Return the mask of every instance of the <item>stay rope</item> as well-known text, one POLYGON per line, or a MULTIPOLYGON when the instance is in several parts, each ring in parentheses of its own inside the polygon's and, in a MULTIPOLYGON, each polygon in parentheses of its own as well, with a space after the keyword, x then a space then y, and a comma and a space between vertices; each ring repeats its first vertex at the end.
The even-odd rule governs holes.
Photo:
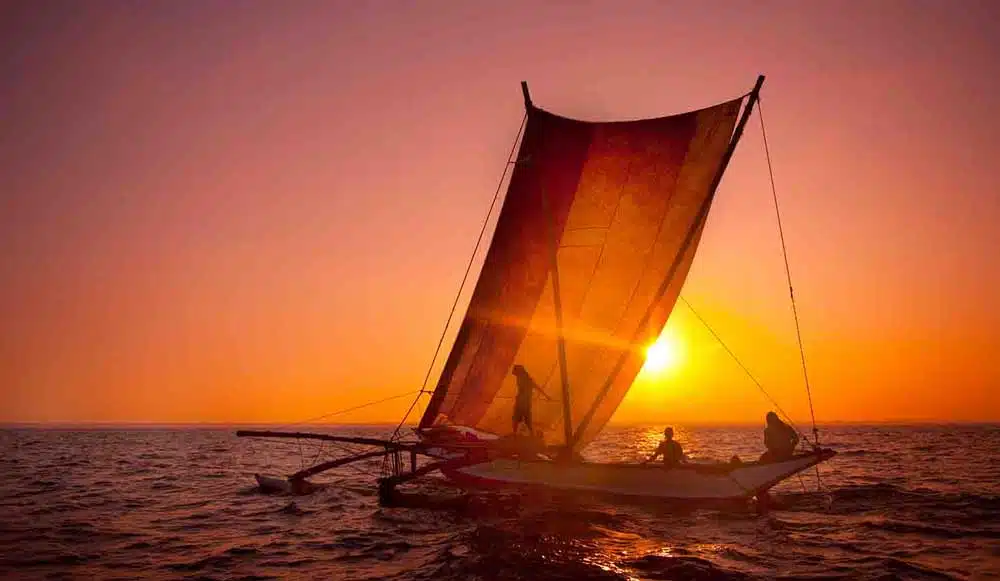
POLYGON ((522 120, 510 151, 490 205, 483 222, 471 256, 467 265, 457 292, 436 347, 417 396, 403 417, 391 436, 389 440, 396 440, 399 436, 400 431, 422 395, 433 391, 427 391, 427 384, 435 365, 456 310, 484 237, 492 215, 499 199, 504 181, 511 166, 514 162, 512 159, 519 143, 526 124, 528 114, 525 110, 522 120))
MULTIPOLYGON (((767 391, 760 382, 749 369, 729 347, 709 323, 699 314, 685 297, 682 294, 679 298, 691 312, 735 362, 736 362, 769 402, 775 407, 778 412, 797 433, 802 434, 801 430, 796 426, 789 416, 780 405, 767 391)), ((804 434, 801 436, 808 441, 804 434)))
POLYGON ((794 294, 786 245, 781 219, 774 177, 773 168, 770 156, 762 108, 762 104, 758 98, 757 110, 760 122, 765 153, 768 169, 772 194, 781 244, 790 299, 792 309, 804 380, 812 422, 812 428, 815 446, 819 446, 819 439, 809 379, 800 326, 794 294))
POLYGON ((369 402, 348 408, 328 413, 323 415, 310 418, 291 423, 275 426, 275 429, 281 429, 305 424, 314 422, 354 411, 412 395, 419 392, 416 390, 412 390, 402 393, 378 400, 369 402))
MULTIPOLYGON (((762 104, 758 98, 757 111, 760 121, 762 135, 776 217, 779 232, 790 299, 802 367, 803 375, 811 417, 814 441, 813 446, 818 449, 820 444, 813 403, 804 349, 792 282, 786 244, 784 236, 775 183, 772 163, 769 150, 764 119, 762 111, 762 104)), ((819 464, 815 464, 815 472, 818 490, 824 489, 819 468, 819 464)))
POLYGON ((408 396, 417 395, 414 399, 403 418, 394 430, 390 439, 394 440, 398 439, 401 428, 418 403, 421 395, 431 392, 426 389, 427 383, 436 362, 452 319, 481 245, 487 228, 500 194, 502 186, 510 167, 513 163, 511 159, 514 155, 527 121, 527 112, 525 112, 495 192, 479 233, 472 255, 466 267, 460 286, 437 344, 431 361, 422 384, 421 389, 409 391, 359 405, 298 421, 274 427, 280 429, 311 423, 408 396))

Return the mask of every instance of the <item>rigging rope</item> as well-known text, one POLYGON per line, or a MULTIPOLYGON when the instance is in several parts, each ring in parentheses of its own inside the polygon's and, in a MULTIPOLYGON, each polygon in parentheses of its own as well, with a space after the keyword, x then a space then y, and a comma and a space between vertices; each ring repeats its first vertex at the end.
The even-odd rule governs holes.
POLYGON ((426 386, 442 345, 473 264, 501 190, 502 185, 511 164, 513 156, 524 129, 527 118, 527 112, 525 112, 496 190, 480 231, 475 247, 464 274, 457 294, 450 311, 430 364, 420 389, 403 393, 349 408, 310 418, 291 423, 276 426, 277 429, 292 427, 317 421, 415 394, 417 395, 401 421, 393 432, 391 439, 397 439, 402 426, 417 404, 422 394, 427 393, 426 386))
POLYGON ((394 441, 398 437, 400 430, 419 400, 421 395, 428 392, 426 388, 438 356, 465 286, 495 207, 500 195, 501 190, 508 171, 513 162, 512 160, 526 124, 528 113, 526 109, 523 117, 493 197, 487 213, 484 219, 474 248, 464 273, 457 293, 450 310, 418 394, 390 438, 394 441))
POLYGON ((309 423, 354 411, 393 400, 412 395, 419 392, 410 389, 410 391, 392 396, 379 400, 370 402, 349 408, 340 410, 319 416, 292 423, 276 426, 275 429, 280 429, 309 423))
POLYGON ((686 298, 681 295, 679 298, 732 358, 743 370, 750 379, 768 400, 776 409, 779 414, 784 417, 788 424, 808 442, 808 439, 794 423, 790 417, 778 403, 766 390, 763 386, 748 368, 743 363, 702 316, 698 313, 686 298))
POLYGON ((815 445, 819 446, 819 439, 814 410, 804 350, 792 283, 786 245, 782 225, 772 166, 766 134, 764 119, 762 111, 762 104, 758 98, 757 112, 761 123, 761 128, 772 193, 781 243, 785 269, 796 332, 806 390, 811 417, 815 445))

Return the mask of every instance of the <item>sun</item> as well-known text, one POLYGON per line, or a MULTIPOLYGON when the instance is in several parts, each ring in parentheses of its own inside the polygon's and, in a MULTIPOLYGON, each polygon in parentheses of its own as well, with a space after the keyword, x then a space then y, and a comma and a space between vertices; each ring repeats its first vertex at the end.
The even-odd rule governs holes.
POLYGON ((679 344, 676 339, 667 335, 663 335, 655 342, 646 348, 646 358, 644 366, 644 371, 655 373, 663 373, 676 367, 680 360, 680 351, 679 344))

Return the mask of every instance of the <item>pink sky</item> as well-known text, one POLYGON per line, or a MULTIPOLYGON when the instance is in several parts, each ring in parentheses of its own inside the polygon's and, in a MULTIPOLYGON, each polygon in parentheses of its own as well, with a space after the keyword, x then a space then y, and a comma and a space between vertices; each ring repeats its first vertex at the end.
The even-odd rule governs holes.
MULTIPOLYGON (((1000 380, 995 351, 1000 341, 998 119, 994 112, 1000 93, 1000 4, 987 1, 925 2, 348 2, 0 2, 0 176, 0 421, 291 421, 419 387, 524 110, 517 82, 528 80, 536 105, 585 119, 639 118, 713 105, 749 90, 759 72, 767 75, 762 101, 820 419, 835 420, 909 419, 1000 420, 1000 380)), ((759 333, 772 338, 784 366, 770 384, 797 418, 806 413, 759 128, 755 117, 730 166, 684 294, 717 320, 751 364, 767 367, 759 333)), ((669 412, 625 403, 618 419, 668 419, 669 412)), ((407 401, 372 409, 361 420, 397 420, 407 401)), ((755 419, 767 408, 748 404, 725 417, 755 419)), ((708 419, 721 400, 708 399, 688 419, 708 419)), ((723 391, 754 395, 752 385, 725 385, 723 391)))

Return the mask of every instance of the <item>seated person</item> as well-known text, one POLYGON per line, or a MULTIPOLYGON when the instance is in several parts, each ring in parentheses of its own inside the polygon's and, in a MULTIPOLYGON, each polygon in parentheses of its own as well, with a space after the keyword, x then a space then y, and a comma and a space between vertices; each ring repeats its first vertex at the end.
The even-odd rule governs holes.
POLYGON ((799 437, 795 430, 781 420, 774 411, 770 411, 766 416, 766 427, 764 433, 764 439, 766 451, 761 457, 761 462, 779 461, 786 460, 792 456, 799 441, 799 437))
POLYGON ((664 439, 658 446, 651 457, 642 463, 644 464, 655 460, 658 456, 662 454, 664 467, 670 468, 675 467, 686 462, 686 458, 680 444, 673 439, 673 429, 667 426, 664 431, 664 439))

